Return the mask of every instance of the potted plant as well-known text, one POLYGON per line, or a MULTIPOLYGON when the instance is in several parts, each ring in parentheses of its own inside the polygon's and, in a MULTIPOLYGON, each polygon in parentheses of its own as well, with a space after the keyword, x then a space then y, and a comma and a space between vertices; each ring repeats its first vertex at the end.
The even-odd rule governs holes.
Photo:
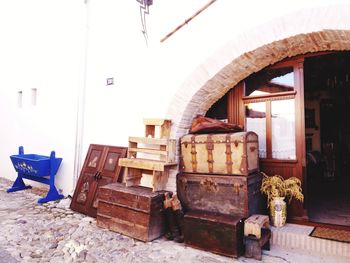
POLYGON ((289 204, 293 198, 301 202, 305 201, 302 192, 301 186, 301 182, 297 177, 292 177, 285 179, 279 175, 268 176, 263 172, 263 178, 261 188, 261 192, 267 196, 267 207, 269 208, 270 216, 271 221, 273 226, 279 227, 284 225, 286 221, 287 215, 286 202, 283 200, 286 198, 289 204))

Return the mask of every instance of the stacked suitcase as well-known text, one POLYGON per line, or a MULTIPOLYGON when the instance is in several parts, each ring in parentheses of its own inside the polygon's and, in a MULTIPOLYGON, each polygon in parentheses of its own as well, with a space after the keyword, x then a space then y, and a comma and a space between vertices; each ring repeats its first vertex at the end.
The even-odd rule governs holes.
POLYGON ((229 256, 238 256, 243 254, 243 220, 253 214, 262 214, 265 208, 264 202, 260 190, 262 175, 259 171, 258 144, 258 135, 253 132, 239 132, 235 133, 213 134, 189 134, 181 137, 181 149, 180 172, 177 178, 177 192, 186 212, 185 219, 185 243, 194 247, 229 256))

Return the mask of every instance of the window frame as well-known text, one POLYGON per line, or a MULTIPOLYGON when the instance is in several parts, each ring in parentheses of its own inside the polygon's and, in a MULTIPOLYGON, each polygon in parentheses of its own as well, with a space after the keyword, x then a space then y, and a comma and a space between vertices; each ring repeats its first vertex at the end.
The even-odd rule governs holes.
MULTIPOLYGON (((276 160, 285 162, 286 161, 296 162, 296 159, 282 159, 272 158, 272 116, 271 112, 272 108, 271 103, 272 101, 293 99, 296 100, 297 90, 292 91, 275 93, 269 94, 250 96, 246 96, 242 97, 242 99, 244 106, 250 103, 265 102, 266 122, 266 158, 260 158, 266 160, 276 160)), ((245 127, 247 127, 247 116, 245 116, 245 127)), ((297 140, 295 137, 295 147, 297 147, 297 140)))

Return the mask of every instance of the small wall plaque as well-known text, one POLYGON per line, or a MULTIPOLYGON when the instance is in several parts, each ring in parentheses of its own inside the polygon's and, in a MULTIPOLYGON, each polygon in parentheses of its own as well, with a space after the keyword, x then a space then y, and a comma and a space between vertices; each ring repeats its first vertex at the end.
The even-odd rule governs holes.
POLYGON ((107 78, 107 86, 110 85, 114 85, 114 79, 112 76, 111 78, 107 78))

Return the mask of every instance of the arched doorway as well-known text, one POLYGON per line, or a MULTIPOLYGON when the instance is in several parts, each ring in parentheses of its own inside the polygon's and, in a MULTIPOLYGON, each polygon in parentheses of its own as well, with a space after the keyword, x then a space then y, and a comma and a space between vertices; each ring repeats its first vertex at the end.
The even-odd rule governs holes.
MULTIPOLYGON (((180 91, 175 97, 172 104, 169 109, 168 116, 174 120, 175 128, 175 137, 178 138, 187 133, 189 127, 194 116, 198 114, 205 114, 211 106, 232 88, 252 74, 278 62, 283 62, 287 58, 300 56, 302 54, 310 54, 318 52, 336 51, 343 50, 350 50, 350 31, 338 30, 321 30, 323 31, 297 35, 265 45, 252 51, 243 54, 235 59, 229 64, 224 66, 213 76, 205 81, 200 70, 196 71, 192 77, 202 79, 195 84, 201 85, 197 91, 190 93, 188 98, 184 97, 184 92, 180 91), (179 109, 181 103, 183 107, 179 109)), ((296 155, 296 160, 291 162, 276 162, 274 168, 281 167, 286 171, 286 177, 293 175, 297 175, 306 184, 305 176, 306 164, 304 114, 304 90, 302 61, 294 60, 296 62, 295 67, 299 68, 296 78, 298 82, 298 90, 294 95, 288 94, 297 97, 296 104, 296 138, 297 142, 296 155)), ((307 219, 307 213, 302 207, 297 205, 292 214, 295 219, 303 220, 307 219)), ((184 88, 187 84, 193 86, 196 81, 190 80, 184 83, 184 88)), ((236 115, 240 119, 242 115, 240 113, 236 115)))
POLYGON ((279 174, 285 177, 296 176, 302 180, 306 200, 304 206, 306 211, 296 204, 292 204, 291 214, 296 218, 304 215, 304 220, 308 215, 310 222, 347 226, 350 222, 350 194, 348 190, 350 183, 350 177, 348 173, 350 164, 350 101, 350 52, 324 52, 298 56, 279 63, 252 74, 237 85, 218 101, 207 111, 206 116, 244 125, 247 131, 255 131, 259 136, 260 169, 269 174, 279 174), (306 166, 302 161, 306 155, 306 166), (303 116, 302 108, 305 113, 305 119, 303 116))

